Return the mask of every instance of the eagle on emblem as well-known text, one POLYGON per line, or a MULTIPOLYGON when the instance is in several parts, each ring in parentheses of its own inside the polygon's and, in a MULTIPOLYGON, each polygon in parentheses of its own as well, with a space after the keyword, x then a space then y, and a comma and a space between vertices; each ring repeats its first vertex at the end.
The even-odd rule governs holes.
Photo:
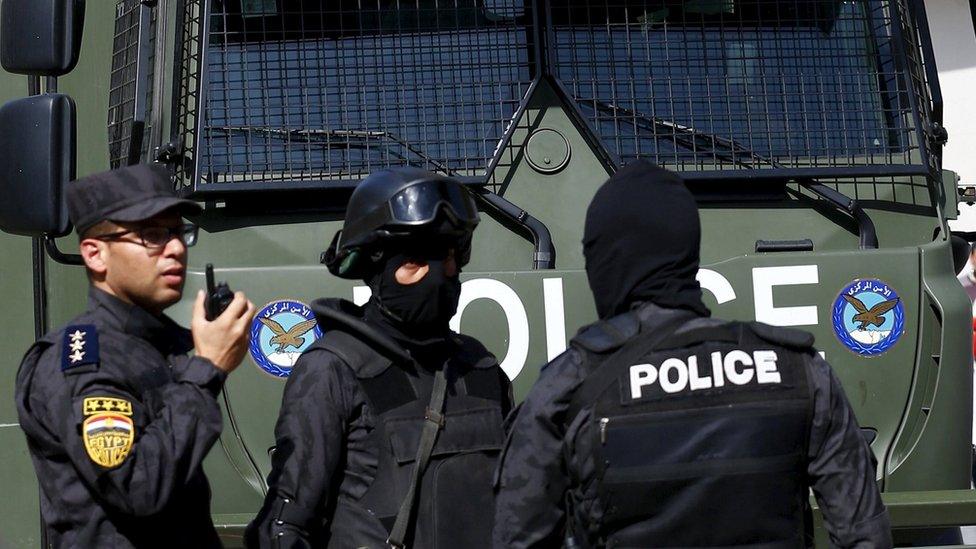
POLYGON ((270 329, 276 335, 269 341, 273 345, 278 345, 276 352, 282 352, 289 347, 299 348, 304 344, 305 340, 302 336, 316 326, 316 320, 307 320, 296 324, 286 331, 281 324, 269 318, 259 317, 258 320, 270 329))
POLYGON ((884 314, 888 312, 898 304, 900 298, 884 301, 868 309, 862 301, 851 295, 843 294, 843 298, 855 308, 860 313, 853 317, 853 321, 861 323, 857 330, 865 330, 868 326, 873 325, 880 327, 885 321, 884 314))

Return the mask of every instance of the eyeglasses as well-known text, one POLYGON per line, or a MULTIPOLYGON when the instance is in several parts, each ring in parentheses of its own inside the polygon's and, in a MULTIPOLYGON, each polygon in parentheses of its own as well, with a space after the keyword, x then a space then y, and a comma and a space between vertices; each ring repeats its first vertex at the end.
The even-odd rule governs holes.
POLYGON ((137 235, 142 246, 153 249, 163 248, 174 238, 179 238, 188 248, 196 244, 198 233, 198 226, 193 224, 183 224, 173 227, 164 227, 154 226, 99 235, 92 237, 101 240, 116 240, 120 237, 131 233, 137 235))

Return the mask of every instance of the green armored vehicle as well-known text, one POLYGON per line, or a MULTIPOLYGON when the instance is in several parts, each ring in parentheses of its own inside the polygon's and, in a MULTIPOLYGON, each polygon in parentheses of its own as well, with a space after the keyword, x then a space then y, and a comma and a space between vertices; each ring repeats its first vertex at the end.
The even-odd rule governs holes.
MULTIPOLYGON (((227 545, 234 546, 262 501, 283 385, 298 354, 322 332, 308 325, 308 302, 323 295, 366 301, 369 289, 330 276, 318 259, 339 226, 350 190, 370 172, 388 166, 414 165, 460 178, 477 198, 482 213, 454 327, 486 342, 523 396, 543 363, 562 352, 577 328, 596 318, 584 275, 580 242, 584 209, 598 186, 619 166, 643 158, 681 173, 700 202, 703 232, 701 283, 714 315, 808 329, 841 378, 879 462, 878 479, 897 528, 948 527, 976 523, 976 492, 971 490, 972 338, 970 306, 955 276, 969 249, 946 225, 957 213, 956 177, 941 166, 942 103, 924 8, 920 0, 411 0, 94 0, 0 0, 0 41, 5 72, 0 72, 0 229, 0 280, 7 354, 0 398, 0 547, 36 547, 42 538, 34 476, 11 397, 19 356, 38 335, 64 322, 84 307, 87 284, 61 202, 61 188, 73 177, 141 161, 168 164, 179 191, 205 205, 200 242, 192 251, 187 296, 204 286, 205 263, 259 306, 247 362, 230 377, 222 395, 226 428, 205 466, 212 485, 214 519, 227 545)), ((186 299, 169 313, 188 323, 190 303, 186 299)))

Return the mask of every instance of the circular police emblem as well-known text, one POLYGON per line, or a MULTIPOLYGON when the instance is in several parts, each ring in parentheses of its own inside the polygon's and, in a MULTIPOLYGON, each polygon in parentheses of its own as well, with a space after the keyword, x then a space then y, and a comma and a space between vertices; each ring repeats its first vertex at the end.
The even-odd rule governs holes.
POLYGON ((890 349, 904 334, 905 318, 904 306, 898 294, 885 283, 877 279, 856 279, 842 290, 834 302, 832 313, 833 328, 838 339, 851 351, 862 356, 878 356, 890 349))
POLYGON ((251 325, 249 350, 253 360, 263 371, 280 378, 288 377, 300 354, 322 335, 313 314, 307 305, 297 300, 278 300, 266 304, 256 315, 251 325))

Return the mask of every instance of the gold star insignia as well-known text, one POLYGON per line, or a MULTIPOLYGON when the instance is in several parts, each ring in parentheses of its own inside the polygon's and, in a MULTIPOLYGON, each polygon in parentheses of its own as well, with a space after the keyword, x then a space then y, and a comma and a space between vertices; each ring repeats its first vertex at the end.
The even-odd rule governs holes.
POLYGON ((90 397, 83 400, 83 409, 86 416, 102 412, 117 413, 128 416, 132 416, 132 407, 131 403, 123 399, 108 397, 90 397))

